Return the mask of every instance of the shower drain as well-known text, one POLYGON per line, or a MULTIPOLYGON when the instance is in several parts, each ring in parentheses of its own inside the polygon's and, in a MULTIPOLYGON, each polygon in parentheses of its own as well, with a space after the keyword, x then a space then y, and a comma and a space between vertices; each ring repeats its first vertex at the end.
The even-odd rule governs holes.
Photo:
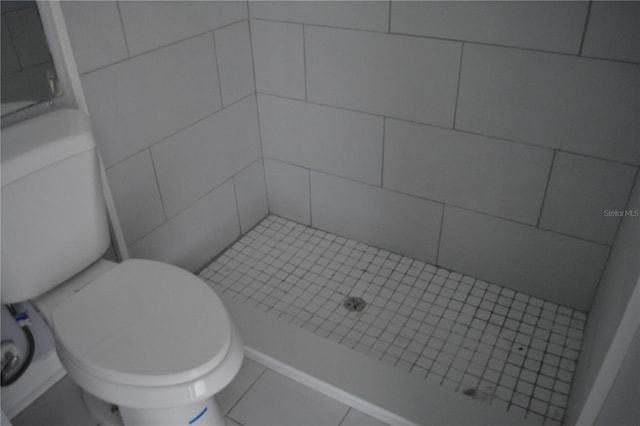
POLYGON ((349 297, 344 301, 343 306, 349 311, 354 311, 358 312, 362 311, 365 307, 366 306, 366 302, 361 298, 357 297, 349 297))

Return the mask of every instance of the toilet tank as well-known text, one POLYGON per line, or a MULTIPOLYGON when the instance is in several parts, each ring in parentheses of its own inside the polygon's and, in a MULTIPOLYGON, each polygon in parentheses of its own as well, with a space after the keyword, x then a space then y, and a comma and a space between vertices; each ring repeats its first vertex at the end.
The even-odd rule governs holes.
POLYGON ((104 254, 110 243, 108 220, 102 189, 100 168, 95 142, 88 117, 79 111, 68 109, 60 109, 1 130, 1 230, 1 304, 18 302, 33 298, 46 292, 79 272, 104 254))

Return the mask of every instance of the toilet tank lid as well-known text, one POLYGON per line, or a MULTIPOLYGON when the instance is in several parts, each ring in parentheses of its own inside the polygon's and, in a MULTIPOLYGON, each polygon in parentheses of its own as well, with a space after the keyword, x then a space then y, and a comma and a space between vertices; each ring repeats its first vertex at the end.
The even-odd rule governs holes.
POLYGON ((1 130, 1 170, 2 188, 25 176, 70 157, 92 149, 96 146, 91 130, 89 118, 83 113, 79 111, 65 108, 56 110, 10 126, 1 130))

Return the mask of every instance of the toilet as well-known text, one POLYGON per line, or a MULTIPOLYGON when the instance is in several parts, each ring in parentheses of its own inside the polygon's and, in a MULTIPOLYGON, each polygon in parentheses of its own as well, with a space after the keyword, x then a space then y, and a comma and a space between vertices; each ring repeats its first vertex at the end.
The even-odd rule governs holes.
POLYGON ((214 398, 237 374, 243 360, 243 344, 221 301, 212 289, 196 276, 175 266, 150 260, 132 259, 117 263, 102 258, 110 246, 109 222, 102 190, 100 164, 88 116, 76 110, 60 109, 2 130, 2 219, 2 273, 1 303, 8 304, 30 300, 52 329, 59 358, 69 376, 82 390, 89 410, 98 417, 111 417, 115 405, 124 425, 224 425, 223 416, 214 398))

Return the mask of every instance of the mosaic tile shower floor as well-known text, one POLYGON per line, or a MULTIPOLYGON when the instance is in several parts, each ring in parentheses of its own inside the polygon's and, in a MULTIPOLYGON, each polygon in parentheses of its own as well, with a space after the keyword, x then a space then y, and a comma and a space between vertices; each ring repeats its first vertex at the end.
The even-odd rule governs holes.
POLYGON ((200 275, 219 293, 225 293, 260 310, 444 387, 537 421, 541 424, 560 425, 563 418, 587 314, 503 287, 271 215, 265 219, 201 271, 200 275), (349 312, 342 304, 348 296, 361 297, 368 305, 360 312, 349 312))

